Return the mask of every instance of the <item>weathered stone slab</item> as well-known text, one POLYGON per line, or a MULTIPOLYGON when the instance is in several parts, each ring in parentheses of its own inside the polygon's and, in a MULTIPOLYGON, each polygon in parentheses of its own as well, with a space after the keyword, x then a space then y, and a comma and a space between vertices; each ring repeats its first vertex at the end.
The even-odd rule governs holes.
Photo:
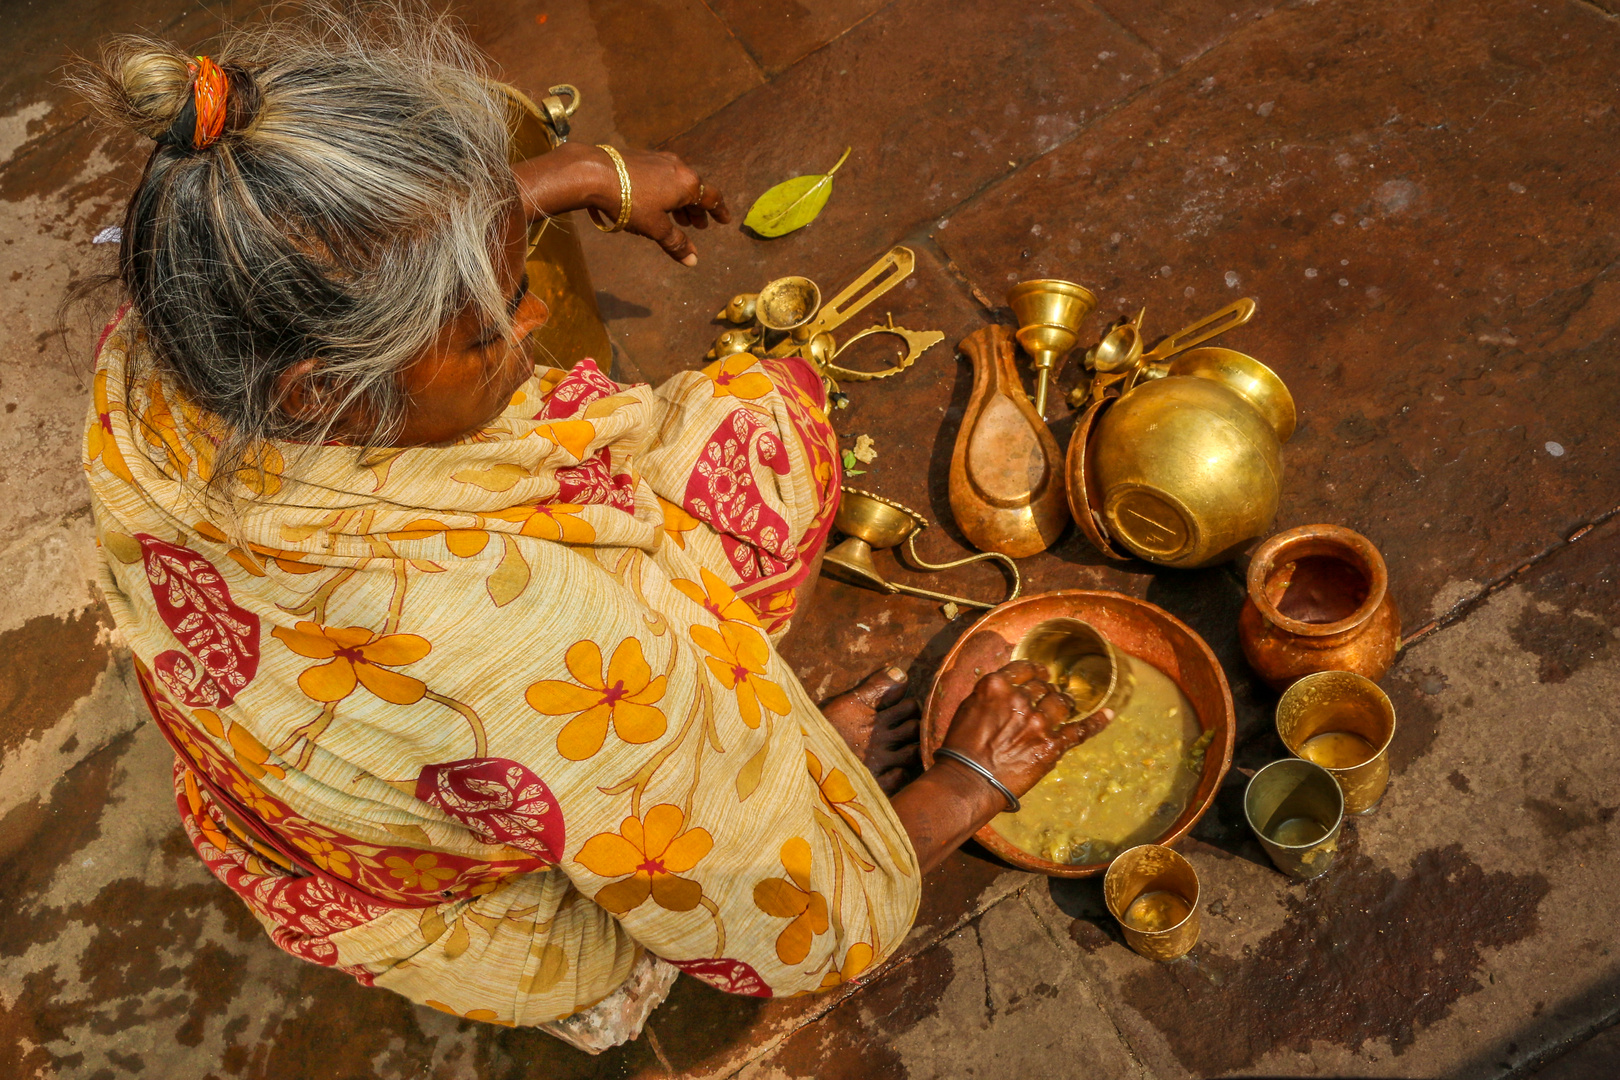
POLYGON ((565 0, 557 4, 477 4, 463 12, 474 40, 502 67, 502 77, 537 96, 559 82, 577 85, 583 96, 582 110, 575 115, 576 141, 626 141, 635 146, 653 146, 681 132, 763 81, 758 67, 724 25, 701 0, 565 0))
POLYGON ((1589 151, 1620 134, 1620 89, 1610 75, 1620 60, 1620 24, 1585 5, 1431 0, 1417 4, 1336 3, 1279 11, 1098 121, 1080 137, 991 189, 937 230, 941 245, 986 295, 999 296, 1012 281, 1043 274, 1077 278, 1101 293, 1105 317, 1146 306, 1150 341, 1245 294, 1261 301, 1255 323, 1220 342, 1270 363, 1291 387, 1301 428, 1285 451, 1286 479, 1279 525, 1337 521, 1364 532, 1384 549, 1407 628, 1415 629, 1616 506, 1620 472, 1604 358, 1620 343, 1620 177, 1606 156, 1589 151))
POLYGON ((846 1078, 924 1078, 969 1076, 1092 1076, 1124 1079, 1147 1076, 1094 1001, 1072 944, 1053 936, 1027 905, 1014 898, 991 909, 967 927, 874 982, 816 1022, 805 1027, 738 1075, 749 1080, 808 1077, 831 1080, 846 1078))
MULTIPOLYGON (((1615 605, 1620 602, 1620 518, 1559 552, 1456 624, 1412 647, 1389 680, 1404 725, 1414 696, 1427 698, 1428 743, 1413 748, 1379 807, 1349 824, 1338 866, 1315 883, 1293 883, 1275 872, 1245 829, 1183 847, 1204 881, 1203 939, 1188 959, 1169 965, 1150 964, 1125 949, 1093 883, 1053 885, 1048 916, 1066 924, 1102 983, 1111 1015, 1156 1075, 1325 1075, 1491 1077, 1531 1063, 1620 1012, 1620 965, 1606 944, 1620 908, 1609 879, 1620 828, 1613 702, 1620 691, 1615 605)), ((1242 813, 1237 804, 1217 809, 1226 817, 1242 813)))
POLYGON ((885 6, 883 0, 822 0, 812 5, 798 2, 761 4, 750 0, 713 0, 711 7, 770 75, 774 75, 845 32, 885 6))

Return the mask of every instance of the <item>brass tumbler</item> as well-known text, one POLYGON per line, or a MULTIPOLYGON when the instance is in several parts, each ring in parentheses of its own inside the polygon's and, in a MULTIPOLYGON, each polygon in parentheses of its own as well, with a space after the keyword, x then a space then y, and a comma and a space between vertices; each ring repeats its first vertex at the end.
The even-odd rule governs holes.
POLYGON ((1276 866, 1289 876, 1308 880, 1328 871, 1335 857, 1344 813, 1344 798, 1338 784, 1327 771, 1314 763, 1299 759, 1284 759, 1272 762, 1253 775, 1245 791, 1244 807, 1247 820, 1276 866))
POLYGON ((1324 671, 1300 678, 1283 695, 1277 707, 1276 724, 1279 735, 1291 754, 1321 766, 1335 779, 1343 792, 1345 814, 1363 814, 1377 805, 1386 790, 1389 777, 1388 748, 1395 730, 1395 714, 1390 700, 1375 683, 1361 675, 1344 671, 1324 671))
POLYGON ((1093 626, 1080 620, 1066 617, 1042 621, 1025 634, 1012 652, 1013 660, 1029 660, 1045 670, 1047 681, 1070 696, 1076 703, 1072 721, 1082 720, 1106 707, 1118 711, 1128 702, 1135 685, 1130 657, 1093 626))
POLYGON ((1129 946, 1143 957, 1162 962, 1178 959, 1193 948, 1200 934, 1199 905, 1200 884, 1195 870, 1183 856, 1166 846, 1147 844, 1128 849, 1113 860, 1104 877, 1104 897, 1110 912, 1121 925, 1129 946))

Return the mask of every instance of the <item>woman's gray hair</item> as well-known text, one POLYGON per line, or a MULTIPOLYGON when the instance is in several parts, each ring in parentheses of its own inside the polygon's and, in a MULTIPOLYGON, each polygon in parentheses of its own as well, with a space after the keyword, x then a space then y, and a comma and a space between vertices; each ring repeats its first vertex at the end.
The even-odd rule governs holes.
MULTIPOLYGON (((202 151, 161 144, 153 151, 126 213, 118 272, 159 361, 196 404, 222 418, 228 430, 215 458, 214 479, 233 476, 262 438, 323 442, 344 410, 369 418, 371 445, 387 443, 397 432, 406 400, 398 373, 469 305, 490 326, 508 332, 512 322, 490 253, 518 193, 507 159, 506 97, 485 75, 483 61, 453 23, 408 0, 343 7, 318 2, 298 15, 235 31, 212 55, 230 81, 224 133, 202 151), (281 409, 278 375, 305 358, 315 358, 324 419, 299 421, 281 409)), ((173 45, 142 37, 120 37, 106 44, 99 64, 85 64, 70 80, 106 116, 153 139, 167 131, 191 96, 190 56, 173 45)))

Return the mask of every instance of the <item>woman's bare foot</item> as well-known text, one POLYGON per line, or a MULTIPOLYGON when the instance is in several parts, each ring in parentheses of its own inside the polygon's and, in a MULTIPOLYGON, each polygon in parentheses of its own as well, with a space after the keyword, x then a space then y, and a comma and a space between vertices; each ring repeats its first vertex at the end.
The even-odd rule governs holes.
POLYGON ((898 791, 919 762, 917 703, 904 695, 907 687, 906 673, 897 667, 875 672, 854 689, 835 696, 822 704, 822 712, 889 795, 898 791))

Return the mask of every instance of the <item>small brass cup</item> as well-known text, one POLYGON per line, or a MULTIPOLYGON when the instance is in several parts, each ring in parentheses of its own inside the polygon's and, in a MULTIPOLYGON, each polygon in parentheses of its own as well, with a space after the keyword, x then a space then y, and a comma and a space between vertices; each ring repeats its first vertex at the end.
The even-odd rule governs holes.
POLYGON ((1298 758, 1275 760, 1254 774, 1245 790, 1244 805, 1247 820, 1278 869, 1295 878, 1310 879, 1325 873, 1333 863, 1344 814, 1344 796, 1331 774, 1316 764, 1298 758))
POLYGON ((1012 654, 1013 659, 1031 661, 1045 670, 1048 681, 1075 701, 1074 722, 1083 719, 1106 707, 1118 711, 1128 702, 1134 688, 1134 676, 1130 657, 1090 624, 1074 618, 1054 618, 1038 623, 1019 641, 1012 654))
POLYGON ((1343 790, 1345 814, 1368 813, 1381 800, 1389 780, 1388 748, 1394 734, 1396 719, 1391 701, 1375 683, 1361 675, 1345 671, 1323 671, 1300 678, 1283 694, 1276 711, 1276 730, 1291 754, 1325 768, 1343 790))
POLYGON ((1195 946, 1200 933, 1199 904, 1200 884, 1195 870, 1183 856, 1166 846, 1147 844, 1128 849, 1113 860, 1104 877, 1104 897, 1110 912, 1121 925, 1129 946, 1141 956, 1160 962, 1176 960, 1195 946))
POLYGON ((778 333, 791 332, 809 324, 821 307, 821 295, 813 280, 800 276, 787 276, 770 281, 761 289, 755 301, 755 317, 765 329, 778 333))

